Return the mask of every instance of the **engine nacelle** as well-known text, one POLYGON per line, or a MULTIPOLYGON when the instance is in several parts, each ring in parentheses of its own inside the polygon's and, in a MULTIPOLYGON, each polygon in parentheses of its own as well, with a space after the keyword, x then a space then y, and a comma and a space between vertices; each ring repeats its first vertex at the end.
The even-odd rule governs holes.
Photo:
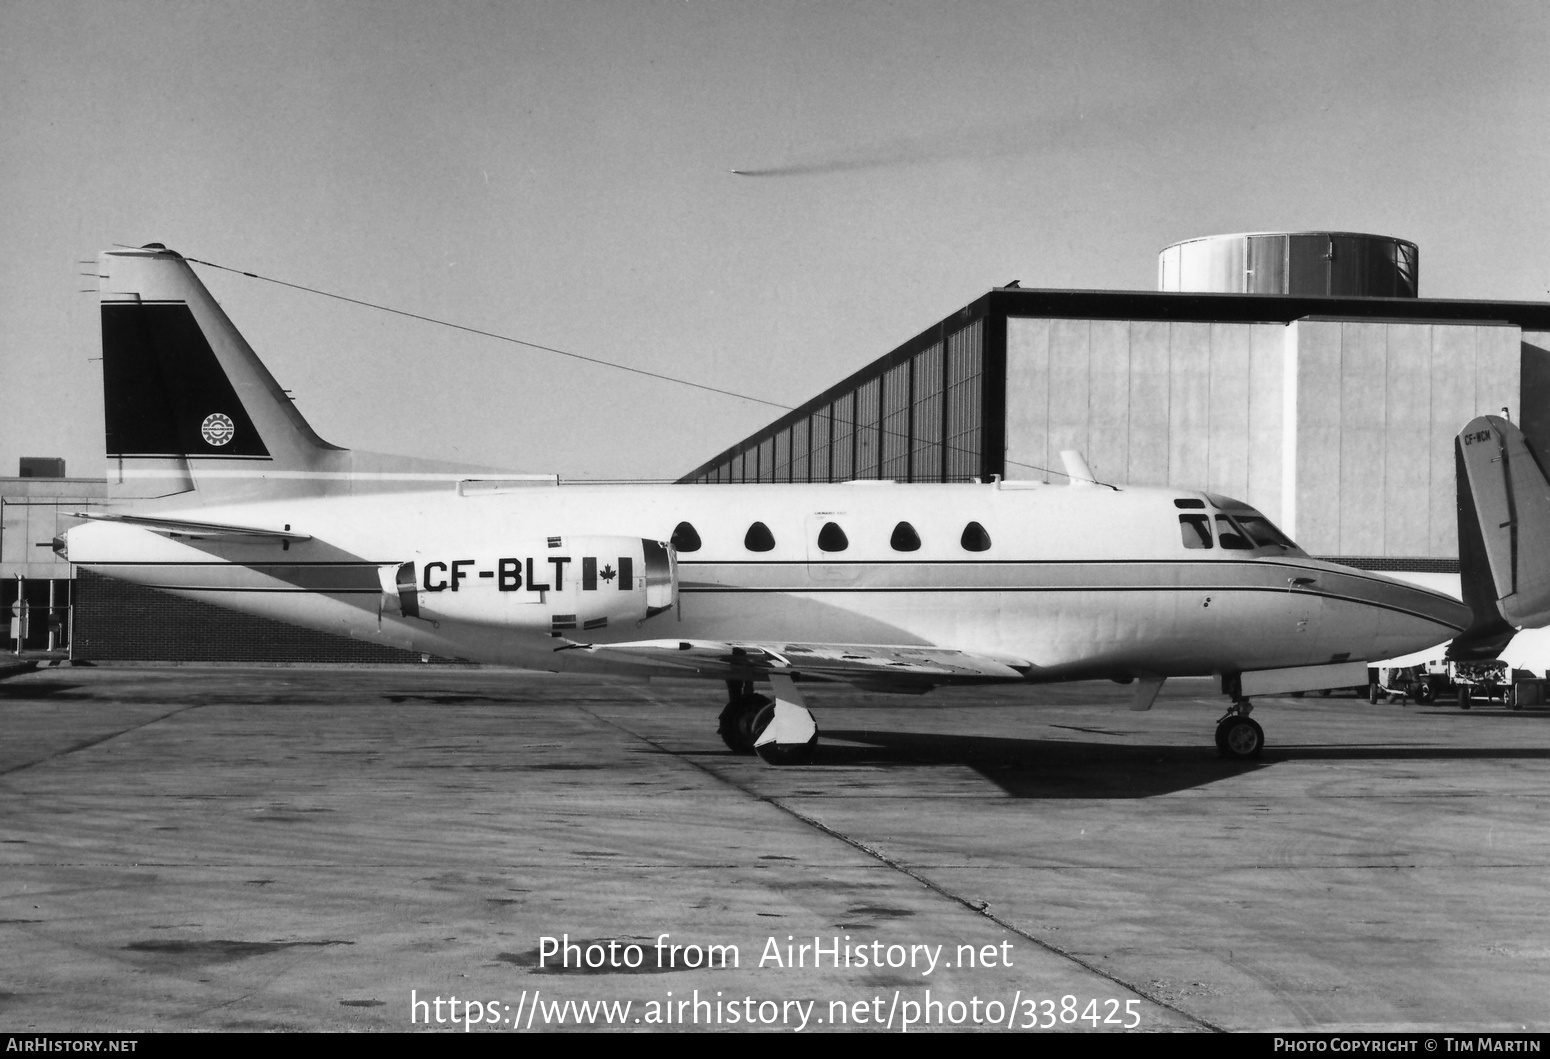
POLYGON ((379 567, 382 612, 434 623, 445 621, 504 627, 527 633, 588 640, 595 637, 612 638, 604 630, 635 626, 677 606, 676 552, 669 543, 624 536, 565 535, 512 543, 497 550, 482 548, 417 553, 412 561, 379 567))

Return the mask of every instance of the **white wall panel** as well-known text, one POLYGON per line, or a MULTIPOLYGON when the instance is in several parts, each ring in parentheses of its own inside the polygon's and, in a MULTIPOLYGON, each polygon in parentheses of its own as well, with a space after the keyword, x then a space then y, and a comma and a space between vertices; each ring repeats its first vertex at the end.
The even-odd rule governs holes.
MULTIPOLYGON (((1053 320, 1050 325, 1049 395, 1048 405, 1049 437, 1047 453, 1054 469, 1060 469, 1059 452, 1064 449, 1074 449, 1086 453, 1089 448, 1090 403, 1089 320, 1053 320)), ((1053 481, 1064 481, 1064 477, 1056 476, 1053 481)))
POLYGON ((1431 416, 1431 327, 1427 325, 1394 324, 1386 326, 1386 421, 1383 426, 1386 471, 1379 489, 1374 489, 1383 504, 1384 534, 1382 555, 1426 556, 1431 546, 1432 492, 1431 416))
POLYGON ((1242 498, 1277 522, 1281 522, 1282 428, 1282 396, 1284 344, 1287 327, 1281 324, 1249 325, 1249 396, 1247 462, 1248 485, 1242 498))
POLYGON ((1127 481, 1134 484, 1166 485, 1169 481, 1170 429, 1170 336, 1172 325, 1165 322, 1138 321, 1130 323, 1130 358, 1127 481))
POLYGON ((1283 441, 1284 450, 1294 455, 1295 463, 1284 468, 1283 495, 1295 491, 1295 502, 1287 505, 1294 514, 1288 529, 1301 546, 1317 554, 1332 554, 1339 540, 1341 490, 1341 345, 1340 324, 1330 322, 1298 321, 1288 327, 1288 353, 1292 379, 1284 400, 1283 436, 1294 433, 1295 437, 1283 441))
POLYGON ((1244 324, 1213 324, 1210 329, 1210 351, 1208 473, 1205 480, 1212 491, 1242 499, 1248 494, 1248 463, 1250 387, 1250 329, 1244 324))
MULTIPOLYGON (((1475 415, 1500 414, 1503 407, 1507 407, 1510 418, 1515 422, 1521 420, 1521 411, 1518 407, 1520 388, 1521 352, 1521 331, 1515 327, 1499 326, 1475 326, 1476 342, 1476 403, 1475 415)), ((1460 422, 1455 430, 1461 429, 1465 422, 1460 422)))
POLYGON ((1333 554, 1383 555, 1384 523, 1383 484, 1386 466, 1385 427, 1387 415, 1386 324, 1344 323, 1340 325, 1340 396, 1339 534, 1334 543, 1333 554))
POLYGON ((1476 397, 1474 362, 1475 328, 1466 326, 1432 326, 1431 331, 1431 377, 1432 391, 1429 450, 1432 482, 1448 482, 1448 489, 1435 488, 1430 491, 1429 554, 1457 555, 1456 502, 1452 484, 1454 475, 1453 439, 1460 429, 1475 415, 1476 397))
POLYGON ((1006 399, 1006 476, 1011 479, 1046 479, 1045 472, 1031 468, 1052 466, 1047 444, 1048 438, 1049 366, 1051 321, 1046 319, 1008 318, 1006 328, 1007 360, 1006 399))
POLYGON ((1172 325, 1170 332, 1169 425, 1169 468, 1167 484, 1198 488, 1207 483, 1209 475, 1210 377, 1210 323, 1179 323, 1172 325))
POLYGON ((1510 404, 1519 387, 1519 342, 1516 328, 1496 326, 1300 321, 1292 326, 1288 343, 1296 385, 1286 402, 1296 409, 1295 435, 1282 431, 1288 478, 1282 495, 1295 491, 1293 530, 1300 544, 1316 554, 1355 556, 1455 557, 1457 553, 1452 450, 1454 436, 1472 416, 1510 404))
POLYGON ((1128 467, 1130 379, 1131 364, 1130 331, 1128 321, 1092 321, 1089 330, 1089 402, 1086 459, 1100 481, 1132 481, 1128 467))

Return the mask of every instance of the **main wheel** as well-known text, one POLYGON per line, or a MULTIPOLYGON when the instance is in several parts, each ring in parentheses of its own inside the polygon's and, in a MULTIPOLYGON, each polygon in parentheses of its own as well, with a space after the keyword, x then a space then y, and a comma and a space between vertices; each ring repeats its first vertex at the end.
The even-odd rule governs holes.
POLYGON ((718 733, 728 748, 738 754, 754 754, 754 742, 758 734, 755 725, 756 719, 764 709, 772 707, 772 700, 762 695, 748 693, 727 704, 719 716, 718 733))
POLYGON ((1412 695, 1417 704, 1422 705, 1430 704, 1436 697, 1436 691, 1429 682, 1420 682, 1413 685, 1412 695))
POLYGON ((1472 703, 1471 689, 1466 685, 1459 686, 1457 694, 1459 707, 1464 710, 1470 710, 1472 703))
MULTIPOLYGON (((815 726, 811 738, 803 743, 781 743, 769 742, 754 748, 761 760, 770 765, 800 765, 810 763, 816 755, 818 733, 815 726)), ((759 710, 752 723, 752 739, 756 740, 773 721, 775 714, 775 704, 771 702, 759 710)))
POLYGON ((1224 756, 1238 760, 1254 759, 1260 756, 1264 745, 1264 733, 1260 725, 1251 718, 1236 715, 1224 719, 1218 726, 1216 734, 1217 745, 1224 756))

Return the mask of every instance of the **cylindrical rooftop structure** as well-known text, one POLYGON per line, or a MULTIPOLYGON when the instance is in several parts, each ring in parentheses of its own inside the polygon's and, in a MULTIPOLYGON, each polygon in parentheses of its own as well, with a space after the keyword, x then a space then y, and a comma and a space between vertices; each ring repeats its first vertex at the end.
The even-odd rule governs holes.
POLYGON ((1187 240, 1167 247, 1159 253, 1159 290, 1166 292, 1237 293, 1418 298, 1418 248, 1415 243, 1387 236, 1345 232, 1268 232, 1219 235, 1187 240))

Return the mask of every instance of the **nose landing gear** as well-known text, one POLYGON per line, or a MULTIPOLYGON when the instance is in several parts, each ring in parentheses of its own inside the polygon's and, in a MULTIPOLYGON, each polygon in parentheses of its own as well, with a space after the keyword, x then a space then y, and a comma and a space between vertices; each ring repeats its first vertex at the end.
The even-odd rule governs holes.
POLYGON ((1239 699, 1230 706, 1226 715, 1218 722, 1215 733, 1215 743, 1222 756, 1233 760, 1248 760, 1260 757, 1264 746, 1264 733, 1262 727, 1248 715, 1252 712, 1252 706, 1248 699, 1239 699))

